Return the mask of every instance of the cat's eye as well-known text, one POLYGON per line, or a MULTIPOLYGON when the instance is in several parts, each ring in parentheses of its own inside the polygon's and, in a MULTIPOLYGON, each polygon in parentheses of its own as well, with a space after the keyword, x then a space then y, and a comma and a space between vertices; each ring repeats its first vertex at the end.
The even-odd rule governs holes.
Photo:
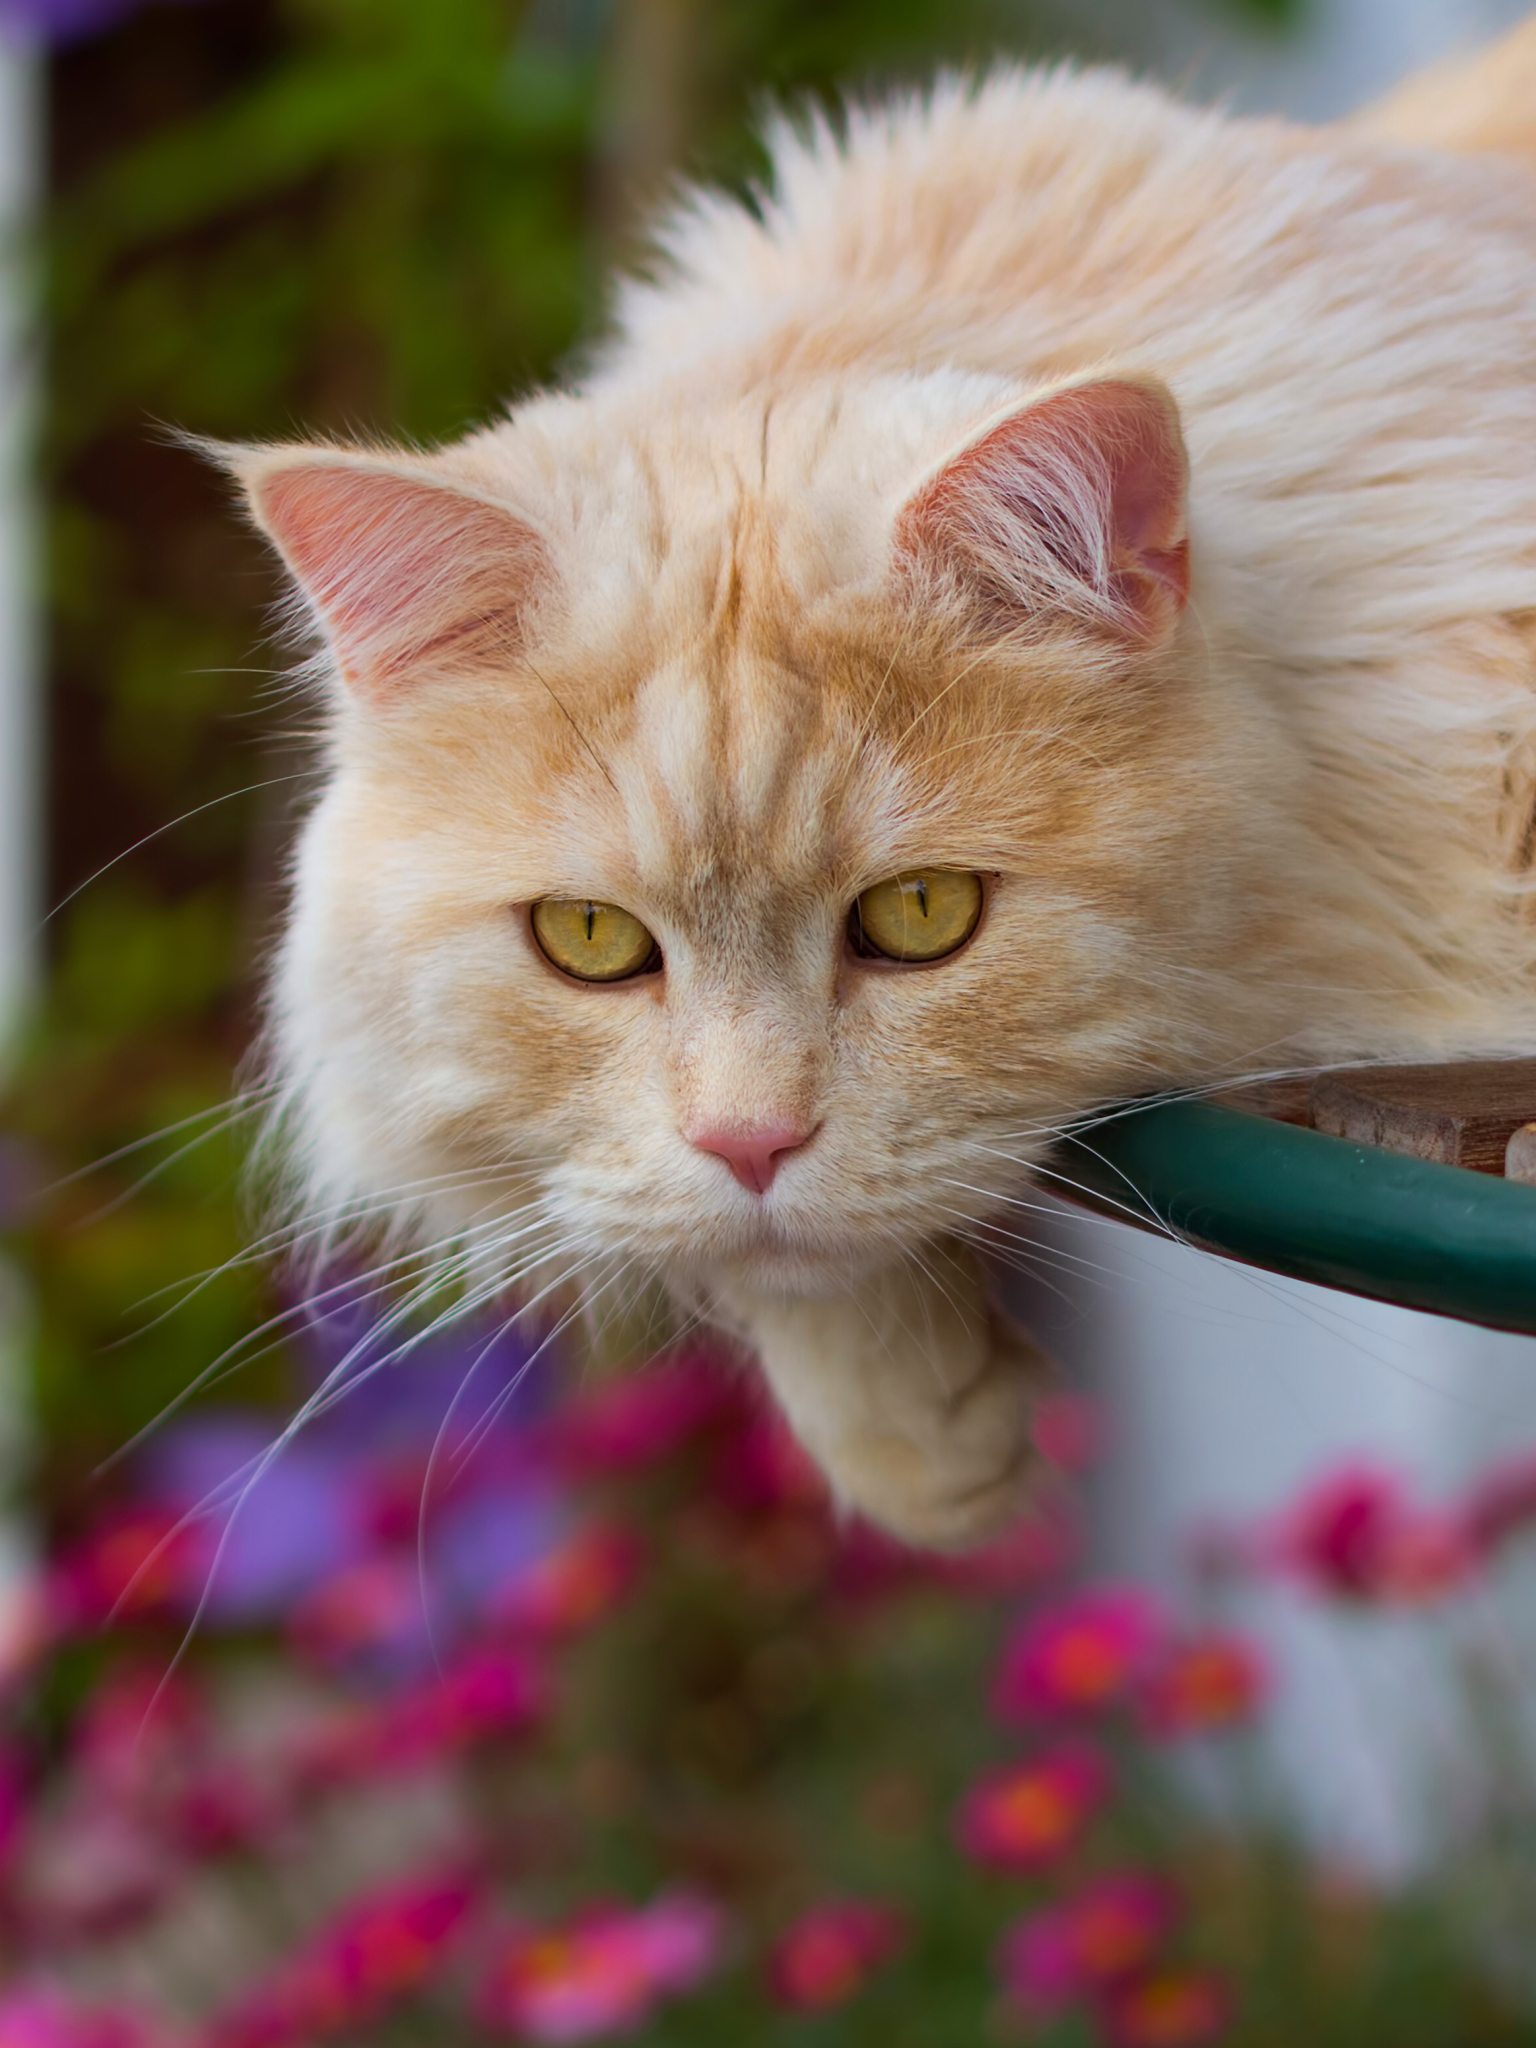
POLYGON ((661 956, 653 935, 635 916, 616 905, 583 899, 549 898, 534 902, 529 915, 533 934, 543 954, 557 967, 574 978, 594 982, 619 982, 660 966, 661 956))
POLYGON ((959 949, 970 938, 980 919, 984 899, 981 881, 975 873, 937 869, 905 871, 862 892, 850 915, 850 940, 857 952, 905 962, 925 962, 939 959, 959 949))

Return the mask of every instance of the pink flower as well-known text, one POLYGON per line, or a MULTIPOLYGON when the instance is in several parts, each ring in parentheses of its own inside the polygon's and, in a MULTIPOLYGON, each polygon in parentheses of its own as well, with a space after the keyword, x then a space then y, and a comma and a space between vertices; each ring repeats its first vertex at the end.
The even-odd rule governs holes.
POLYGON ((657 1463, 730 1412, 738 1399, 729 1365, 717 1351, 699 1346, 626 1378, 613 1380, 568 1406, 553 1424, 553 1449, 563 1469, 577 1477, 633 1470, 657 1463))
POLYGON ((1179 1903, 1171 1888, 1158 1878, 1138 1873, 1123 1873, 1094 1880, 1069 1899, 1025 1918, 1006 1935, 999 1954, 1000 1970, 1009 1993, 1035 2015, 1048 2016, 1082 1998, 1094 1996, 1150 1964, 1179 1919, 1179 1903))
POLYGON ((641 1571, 643 1552, 637 1536, 613 1523, 590 1523, 513 1581, 496 1600, 491 1619, 554 1638, 574 1634, 602 1620, 633 1588, 641 1571))
POLYGON ((48 1598, 54 1627, 61 1632, 98 1628, 110 1620, 124 1621, 185 1612, 203 1586, 208 1560, 206 1534, 169 1509, 151 1507, 113 1510, 102 1516, 80 1541, 60 1555, 50 1576, 48 1598))
POLYGON ((957 1815, 957 1837, 964 1854, 989 1867, 1012 1873, 1030 1873, 1050 1865, 1074 1847, 1109 1794, 1111 1780, 1107 1764, 1096 1749, 1075 1742, 987 1775, 966 1795, 957 1815))
POLYGON ((1074 1505, 1063 1496, 1051 1498, 1012 1525, 1008 1532, 982 1548, 958 1555, 929 1557, 930 1576, 960 1593, 988 1597, 1024 1593, 1070 1571, 1082 1547, 1079 1520, 1074 1505))
POLYGON ((88 1794, 71 1799, 61 1813, 50 1815, 45 1825, 34 1825, 19 1847, 12 1887, 32 1931, 50 1941, 121 1933, 163 1905, 184 1875, 185 1864, 146 1819, 111 1803, 95 1803, 88 1794))
POLYGON ((430 1880, 393 1884, 355 1901, 274 1974, 265 1987, 210 2027, 207 2048, 300 2048, 300 2044, 374 2025, 394 2007, 429 1983, 443 1966, 474 1897, 463 1882, 430 1880))
POLYGON ((1161 1619, 1151 1597, 1137 1588, 1108 1588, 1085 1591, 1024 1621, 1005 1647, 993 1693, 994 1709, 1006 1719, 1092 1714, 1118 1703, 1144 1675, 1161 1638, 1161 1619))
POLYGON ((1031 1425, 1032 1442, 1044 1460, 1070 1473, 1083 1472, 1095 1462, 1103 1434, 1103 1416, 1098 1404, 1080 1394, 1065 1392, 1047 1396, 1036 1404, 1031 1425))
POLYGON ((0 1584, 0 1703, 17 1691, 50 1649, 55 1635, 55 1616, 51 1608, 49 1582, 41 1575, 17 1575, 0 1584))
POLYGON ((329 1744, 316 1752, 313 1760, 322 1777, 365 1776, 384 1768, 428 1761, 487 1742, 527 1734, 545 1718, 549 1695, 543 1667, 522 1650, 487 1648, 470 1652, 441 1678, 422 1683, 368 1712, 342 1718, 329 1744))
POLYGON ((797 2011, 826 2011, 843 2004, 861 1989, 872 1974, 899 1953, 906 1939, 903 1918, 888 1906, 868 1901, 846 1900, 825 1903, 808 1911, 785 1931, 775 1946, 769 1961, 770 1986, 778 2003, 797 2011))
POLYGON ((1529 1454, 1491 1468, 1472 1486, 1458 1518, 1473 1549, 1485 1553, 1536 1521, 1536 1458, 1529 1454))
POLYGON ((1464 1583, 1475 1565, 1475 1552, 1461 1523, 1453 1517, 1428 1513, 1411 1506, 1397 1478, 1365 1465, 1348 1465, 1307 1490, 1280 1521, 1270 1545, 1273 1556, 1317 1590, 1341 1599, 1369 1602, 1434 1598, 1464 1583))
POLYGON ((1268 1689, 1267 1668, 1255 1647, 1238 1636, 1211 1632, 1174 1645, 1149 1677, 1140 1700, 1148 1732, 1166 1739, 1230 1728, 1253 1718, 1268 1689))
POLYGON ((4 1871, 20 1841, 27 1810, 27 1775, 21 1751, 0 1737, 0 1875, 4 1871))
POLYGON ((322 1581, 299 1600, 288 1617, 288 1635, 296 1651, 305 1660, 330 1670, 344 1670, 363 1663, 410 1662, 424 1635, 421 1577, 415 1556, 383 1554, 349 1566, 322 1581))
POLYGON ((631 2030, 641 2024, 663 1998, 692 1989, 716 1966, 723 1936, 723 1917, 712 1903, 688 1893, 670 1893, 639 1909, 599 1907, 562 1926, 517 1929, 505 1940, 479 1999, 484 2023, 525 2040, 544 2043, 581 2042, 631 2030))
POLYGON ((1113 1989, 1106 1998, 1100 2012, 1111 2048, 1207 2048, 1227 2031, 1233 2016, 1233 1999, 1225 1981, 1207 1970, 1165 1966, 1113 1989))
POLYGON ((738 1512, 751 1515, 825 1510, 830 1498, 822 1475, 779 1417, 770 1413, 759 1413, 744 1422, 723 1445, 714 1467, 715 1486, 727 1505, 738 1512))
POLYGON ((53 1991, 15 1989, 0 1993, 0 2048, 160 2048, 171 2039, 168 2029, 122 2007, 82 2006, 53 1991))

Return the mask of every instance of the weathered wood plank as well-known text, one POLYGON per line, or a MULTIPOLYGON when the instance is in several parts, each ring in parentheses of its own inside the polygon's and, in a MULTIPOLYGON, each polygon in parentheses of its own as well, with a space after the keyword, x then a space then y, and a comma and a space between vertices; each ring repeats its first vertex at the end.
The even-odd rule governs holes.
POLYGON ((1353 1069, 1319 1076, 1312 1086, 1312 1119, 1317 1130, 1415 1157, 1493 1174, 1505 1172, 1506 1152, 1515 1133, 1536 1120, 1536 1059, 1353 1069))

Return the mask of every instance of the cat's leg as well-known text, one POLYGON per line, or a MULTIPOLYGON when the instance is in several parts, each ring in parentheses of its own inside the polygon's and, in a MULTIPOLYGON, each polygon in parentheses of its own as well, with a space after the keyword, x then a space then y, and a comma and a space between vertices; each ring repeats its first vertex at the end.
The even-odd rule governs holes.
POLYGON ((1036 1463, 1029 1432, 1033 1403, 1052 1375, 1046 1355, 992 1302, 977 1260, 964 1248, 941 1246, 879 1273, 845 1296, 819 1300, 729 1291, 720 1302, 726 1316, 751 1343, 792 1429, 825 1471, 837 1497, 911 1543, 960 1549, 1005 1529, 1024 1504, 1036 1463))

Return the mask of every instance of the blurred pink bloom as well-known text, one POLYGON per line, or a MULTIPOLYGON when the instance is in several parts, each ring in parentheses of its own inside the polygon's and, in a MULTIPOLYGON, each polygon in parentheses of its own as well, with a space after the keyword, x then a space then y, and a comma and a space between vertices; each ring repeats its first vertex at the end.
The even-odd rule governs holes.
POLYGON ((444 1965, 475 1896, 468 1885, 457 1881, 429 1880, 392 1884, 355 1901, 282 1966, 259 1991, 210 2026, 205 2048, 297 2048, 314 2040, 376 2024, 395 2006, 427 1985, 444 1965))
POLYGON ((48 1601, 54 1629, 65 1633, 99 1628, 110 1620, 121 1622, 184 1612, 203 1586, 207 1565, 205 1534, 170 1509, 138 1507, 112 1510, 100 1518, 79 1541, 64 1550, 56 1560, 48 1582, 48 1601))
POLYGON ((1268 1670, 1256 1647, 1241 1637, 1212 1632, 1174 1644, 1149 1676, 1140 1699, 1147 1731, 1166 1739, 1230 1728, 1254 1718, 1269 1688, 1268 1670))
POLYGON ((365 1776, 390 1767, 436 1759, 490 1740, 525 1734, 541 1723, 548 1707, 548 1687, 542 1666, 520 1649, 483 1648, 470 1652, 441 1678, 428 1681, 359 1715, 343 1718, 336 1730, 335 1777, 365 1776))
POLYGON ((106 1799, 129 1802, 159 1799, 168 1783, 181 1775, 193 1755, 207 1748, 211 1727, 202 1687, 184 1673, 167 1674, 161 1666, 135 1660, 117 1664, 96 1684, 74 1726, 71 1759, 75 1772, 96 1802, 106 1799))
POLYGON ((0 1737, 0 1875, 4 1871, 19 1843, 27 1810, 27 1789, 28 1775, 21 1750, 0 1737))
POLYGON ((1098 1750, 1076 1741, 987 1775, 964 1797, 957 1816, 957 1839, 964 1853, 986 1866, 1011 1873, 1028 1873, 1044 1868, 1073 1848, 1109 1795, 1111 1780, 1108 1765, 1098 1750))
POLYGON ((1161 1639, 1163 1622, 1151 1596, 1135 1587, 1105 1587, 1079 1593, 1030 1617, 1016 1629, 1004 1650, 993 1692, 994 1710, 1007 1719, 1091 1714, 1116 1704, 1144 1677, 1161 1639))
POLYGON ((1316 1589, 1334 1597, 1362 1602, 1420 1600, 1436 1597, 1463 1585, 1476 1565, 1475 1553, 1460 1522, 1451 1516, 1423 1511, 1411 1505, 1398 1478, 1374 1468, 1354 1463, 1313 1484, 1280 1518, 1269 1545, 1272 1558, 1316 1589))
POLYGON ((54 1939, 122 1930, 160 1906, 185 1873, 181 1845, 175 1838, 174 1815, 192 1772, 206 1753, 207 1722, 199 1692, 183 1678, 164 1683, 152 1667, 125 1663, 109 1671, 86 1700, 74 1727, 62 1798, 35 1808, 24 1822, 15 1845, 14 1889, 31 1929, 54 1939))
POLYGON ((1172 1966, 1157 1969, 1113 1989, 1103 2001, 1101 2016, 1108 2041, 1116 2048, 1206 2048, 1226 2034, 1233 2017, 1233 2000, 1227 1982, 1209 1971, 1172 1966))
POLYGON ((80 2005, 60 1993, 45 1989, 15 1989, 0 1992, 0 2048, 167 2048, 171 2038, 169 2029, 123 2008, 80 2005))
POLYGON ((1458 1518, 1474 1551, 1486 1553, 1520 1531, 1536 1523, 1536 1456, 1529 1454, 1491 1467, 1470 1489, 1458 1518))
POLYGON ((689 1893, 664 1894, 642 1909, 598 1907, 561 1926, 519 1929, 506 1937, 480 1996, 480 2013, 485 2024, 528 2041, 546 2043, 581 2042, 631 2030, 643 2022, 661 1999, 689 1990, 703 1980, 718 1962, 724 1918, 712 1903, 689 1893))
POLYGON ((505 1587, 492 1604, 491 1620, 553 1638, 574 1634, 600 1621, 633 1589, 642 1568, 644 1550, 637 1536, 616 1524, 590 1522, 505 1587))
POLYGON ((817 1905, 792 1924, 777 1941, 769 1961, 769 1980, 775 1998, 782 2005, 798 2011, 825 2011, 841 2005, 861 1989, 872 1974, 899 1953, 906 1940, 903 1917, 889 1906, 862 1900, 841 1900, 817 1905))
POLYGON ((57 1619, 49 1582, 41 1573, 18 1574, 0 1585, 0 1704, 17 1691, 54 1644, 57 1619))
POLYGON ((931 1576, 960 1593, 988 1597, 1026 1592, 1071 1570, 1080 1550, 1080 1529, 1073 1505, 1064 1498, 1054 1500, 1014 1523, 1005 1535, 977 1550, 953 1556, 937 1556, 927 1559, 931 1576))
POLYGON ((1080 1394, 1065 1392, 1047 1396, 1036 1404, 1031 1426, 1031 1438, 1040 1455, 1049 1463, 1071 1473, 1083 1472, 1095 1462, 1102 1440, 1104 1421, 1099 1404, 1080 1394))
POLYGON ((729 1507, 746 1514, 770 1514, 799 1510, 824 1511, 830 1502, 825 1479, 779 1417, 771 1412, 760 1412, 747 1419, 722 1445, 713 1470, 716 1489, 729 1507))
POLYGON ((712 1971, 718 1961, 724 1937, 724 1915, 714 1903, 693 1892, 680 1891, 662 1894, 634 1918, 632 1938, 638 1942, 653 1984, 661 1992, 669 1994, 690 1991, 712 1971))
POLYGON ((1177 1895, 1165 1881, 1142 1873, 1121 1873, 1096 1879, 1068 1899, 1023 1919, 1003 1938, 998 1965, 1010 1995, 1035 2015, 1047 2016, 1082 1998, 1091 1997, 1148 1966, 1180 1919, 1177 1895))
POLYGON ((407 1662, 425 1633, 420 1573, 415 1555, 379 1555, 339 1571, 312 1589, 293 1609, 288 1620, 288 1637, 300 1657, 325 1669, 338 1670, 390 1661, 392 1652, 402 1651, 407 1662))
POLYGON ((701 1345, 626 1378, 616 1379, 564 1407, 551 1424, 554 1454, 563 1470, 578 1476, 627 1471, 651 1465, 675 1452, 688 1440, 726 1417, 739 1401, 730 1364, 718 1350, 701 1345))
POLYGON ((120 1933, 148 1916, 165 1903, 184 1875, 184 1862, 145 1817, 109 1804, 97 1805, 77 1793, 62 1812, 35 1821, 19 1842, 12 1887, 28 1930, 51 1942, 120 1933))

